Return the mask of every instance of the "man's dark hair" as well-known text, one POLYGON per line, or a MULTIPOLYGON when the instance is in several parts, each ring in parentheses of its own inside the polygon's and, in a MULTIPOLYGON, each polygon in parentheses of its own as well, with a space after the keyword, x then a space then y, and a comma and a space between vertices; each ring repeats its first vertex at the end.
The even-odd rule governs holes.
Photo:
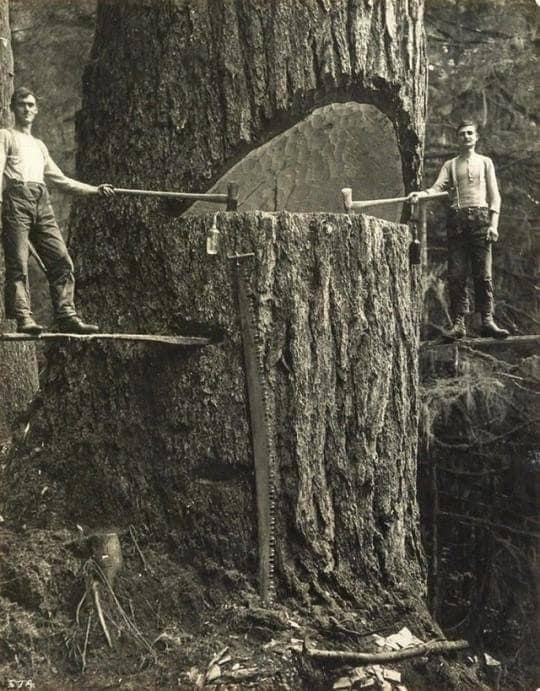
POLYGON ((456 132, 459 132, 462 128, 467 127, 471 127, 471 126, 475 128, 476 132, 479 132, 479 126, 476 120, 475 120, 471 118, 467 118, 469 119, 464 119, 460 121, 456 128, 456 132))
POLYGON ((11 98, 10 105, 11 110, 14 110, 14 107, 18 99, 25 98, 29 96, 36 98, 34 93, 30 90, 24 86, 20 86, 15 89, 13 93, 11 98))

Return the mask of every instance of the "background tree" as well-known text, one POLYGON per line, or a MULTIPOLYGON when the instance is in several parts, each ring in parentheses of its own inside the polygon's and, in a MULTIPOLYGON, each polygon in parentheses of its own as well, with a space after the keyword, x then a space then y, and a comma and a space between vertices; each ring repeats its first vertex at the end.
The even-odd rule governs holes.
MULTIPOLYGON (((3 442, 9 441, 16 426, 18 416, 26 409, 38 387, 35 350, 33 345, 17 344, 0 344, 0 450, 3 450, 3 442)), ((8 0, 1 0, 0 5, 0 127, 6 127, 12 125, 12 116, 9 105, 13 88, 13 57, 11 48, 8 0)), ((3 252, 0 248, 0 330, 12 330, 15 322, 6 322, 5 317, 3 294, 4 278, 4 267, 3 252)))
MULTIPOLYGON (((430 597, 433 614, 446 630, 476 639, 507 663, 501 687, 519 686, 519 670, 534 663, 540 638, 538 628, 539 599, 536 556, 538 540, 538 490, 537 436, 538 358, 511 346, 490 353, 463 353, 459 367, 423 370, 424 428, 428 431, 421 445, 419 478, 430 566, 430 597)), ((498 316, 514 334, 533 334, 538 332, 538 299, 535 284, 538 261, 538 206, 536 183, 538 167, 537 115, 534 102, 534 84, 537 8, 534 2, 426 3, 426 24, 430 65, 430 82, 425 181, 432 182, 443 161, 454 153, 454 124, 463 116, 475 116, 483 126, 480 150, 494 159, 503 198, 500 243, 496 246, 494 274, 498 316)), ((435 334, 432 324, 444 325, 449 316, 444 288, 445 261, 444 219, 441 210, 432 209, 430 227, 430 269, 427 282, 424 335, 435 334)))

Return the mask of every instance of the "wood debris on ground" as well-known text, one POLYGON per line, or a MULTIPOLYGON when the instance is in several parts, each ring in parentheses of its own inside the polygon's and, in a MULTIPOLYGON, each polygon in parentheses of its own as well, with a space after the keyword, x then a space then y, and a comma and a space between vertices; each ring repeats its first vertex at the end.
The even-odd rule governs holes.
POLYGON ((250 686, 254 683, 258 683, 272 676, 272 670, 268 668, 263 668, 252 666, 243 666, 239 661, 234 661, 232 656, 228 652, 229 648, 227 645, 215 655, 210 661, 207 666, 206 671, 202 671, 196 667, 192 667, 182 675, 192 684, 194 688, 205 688, 210 687, 214 688, 216 684, 233 683, 240 683, 250 686), (227 669, 223 668, 227 665, 230 665, 227 669))
POLYGON ((370 665, 363 667, 357 667, 353 668, 345 675, 340 676, 333 684, 332 689, 336 691, 351 689, 373 689, 373 691, 407 691, 406 687, 401 684, 401 674, 399 671, 377 665, 370 665))
MULTIPOLYGON (((407 691, 406 687, 401 682, 401 673, 396 670, 375 664, 364 666, 356 667, 339 677, 334 683, 332 688, 337 691, 351 689, 373 689, 373 691, 407 691)), ((374 634, 370 637, 372 642, 382 651, 397 651, 424 643, 405 626, 399 631, 386 637, 374 634)))
POLYGON ((372 640, 377 646, 383 650, 395 651, 423 644, 422 640, 415 636, 411 632, 407 627, 403 627, 400 631, 387 637, 383 637, 377 634, 373 634, 372 640))

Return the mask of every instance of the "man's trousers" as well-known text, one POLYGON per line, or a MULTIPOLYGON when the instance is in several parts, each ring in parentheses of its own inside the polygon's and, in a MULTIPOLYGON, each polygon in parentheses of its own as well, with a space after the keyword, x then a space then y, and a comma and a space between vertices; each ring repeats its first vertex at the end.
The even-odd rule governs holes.
POLYGON ((61 318, 75 315, 74 298, 75 281, 73 271, 74 267, 56 221, 46 186, 39 183, 26 183, 11 180, 3 194, 2 215, 2 241, 4 252, 6 272, 5 281, 5 305, 7 318, 19 319, 31 315, 31 307, 28 282, 28 262, 29 252, 28 241, 31 241, 45 265, 55 317, 61 318))
POLYGON ((486 239, 489 222, 489 212, 487 208, 479 207, 469 207, 457 209, 450 209, 447 228, 448 246, 448 284, 452 318, 468 312, 467 281, 470 266, 472 271, 475 299, 475 310, 483 314, 493 313, 492 259, 491 242, 486 239))

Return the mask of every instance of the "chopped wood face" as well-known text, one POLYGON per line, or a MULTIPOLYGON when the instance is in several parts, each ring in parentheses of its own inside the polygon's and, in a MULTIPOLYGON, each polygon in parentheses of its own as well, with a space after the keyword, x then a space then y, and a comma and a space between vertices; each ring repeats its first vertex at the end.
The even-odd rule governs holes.
MULTIPOLYGON (((344 209, 339 191, 343 186, 352 186, 355 199, 373 199, 403 195, 402 166, 395 133, 389 118, 373 105, 350 102, 333 104, 317 109, 296 125, 252 151, 235 165, 212 187, 211 192, 224 192, 228 181, 236 181, 241 189, 238 210, 309 212, 313 211, 340 212, 344 209)), ((398 222, 401 216, 401 203, 390 206, 369 207, 367 214, 398 222)), ((211 205, 199 201, 189 209, 188 214, 210 213, 213 209, 211 205)))

